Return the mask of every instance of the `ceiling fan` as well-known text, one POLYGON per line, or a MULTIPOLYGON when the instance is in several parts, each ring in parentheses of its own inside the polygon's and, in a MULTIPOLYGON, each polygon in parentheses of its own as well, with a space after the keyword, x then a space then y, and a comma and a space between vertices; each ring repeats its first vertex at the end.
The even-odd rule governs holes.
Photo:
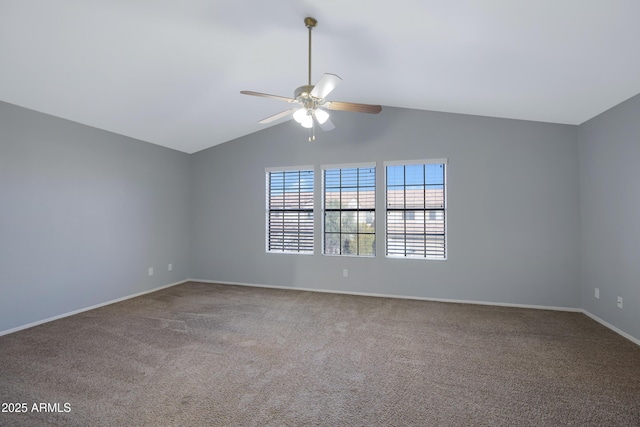
POLYGON ((293 98, 286 97, 251 91, 240 91, 241 94, 271 98, 297 104, 297 106, 273 115, 259 121, 263 125, 288 116, 309 130, 309 141, 315 140, 314 128, 316 123, 326 132, 335 128, 329 117, 329 113, 325 109, 357 112, 375 114, 379 113, 383 108, 379 105, 374 105, 335 101, 327 101, 326 98, 343 80, 335 74, 325 73, 315 86, 311 84, 311 32, 317 25, 317 20, 311 17, 307 17, 303 20, 308 30, 309 39, 308 70, 308 84, 295 89, 293 98))

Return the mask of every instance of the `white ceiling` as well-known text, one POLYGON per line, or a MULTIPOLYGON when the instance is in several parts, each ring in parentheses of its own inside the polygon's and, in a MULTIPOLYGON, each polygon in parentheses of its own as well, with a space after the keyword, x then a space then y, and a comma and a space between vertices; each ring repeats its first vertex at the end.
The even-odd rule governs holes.
POLYGON ((0 100, 13 104, 190 153, 263 129, 256 121, 290 107, 279 101, 238 94, 243 89, 288 96, 307 80, 307 31, 302 20, 307 15, 320 21, 313 33, 313 81, 326 72, 338 74, 344 80, 328 99, 419 109, 572 124, 579 124, 640 92, 640 0, 413 0, 391 1, 339 0, 0 0, 0 100))

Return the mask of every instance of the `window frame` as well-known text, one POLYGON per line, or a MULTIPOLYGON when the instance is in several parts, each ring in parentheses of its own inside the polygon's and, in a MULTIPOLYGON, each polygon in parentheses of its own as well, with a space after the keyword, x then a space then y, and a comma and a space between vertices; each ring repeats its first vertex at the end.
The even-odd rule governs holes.
MULTIPOLYGON (((449 255, 448 238, 448 158, 441 158, 439 159, 419 159, 409 160, 383 161, 383 171, 384 177, 383 181, 384 193, 384 250, 385 258, 396 259, 414 260, 435 261, 446 261, 449 255), (418 256, 406 256, 406 249, 404 255, 396 254, 389 254, 389 245, 388 234, 389 224, 387 224, 390 211, 402 212, 402 221, 405 222, 405 217, 407 210, 389 209, 388 204, 388 187, 387 167, 394 166, 429 165, 430 164, 443 165, 443 208, 441 209, 443 213, 443 234, 444 243, 443 256, 428 256, 427 254, 418 256)), ((413 211, 418 211, 422 210, 424 213, 424 220, 426 223, 427 213, 435 212, 436 210, 423 208, 425 209, 410 209, 413 211)))
MULTIPOLYGON (((377 258, 376 240, 378 236, 377 227, 378 229, 377 206, 378 180, 378 167, 377 162, 367 162, 365 163, 329 164, 320 166, 321 194, 322 223, 321 228, 321 253, 325 256, 368 258, 377 258), (338 209, 331 208, 330 211, 335 212, 342 212, 346 211, 351 212, 356 212, 356 218, 361 211, 366 216, 368 212, 373 212, 373 221, 375 225, 373 233, 359 233, 356 228, 356 233, 344 233, 347 234, 356 234, 356 236, 367 234, 373 235, 373 241, 372 245, 373 253, 369 255, 336 253, 327 253, 326 248, 326 215, 327 211, 326 202, 326 170, 361 169, 366 168, 373 169, 373 173, 374 177, 372 186, 365 186, 373 188, 373 208, 369 209, 351 208, 343 211, 342 206, 338 209)), ((342 245, 340 245, 340 252, 342 252, 342 245)), ((358 194, 360 186, 358 186, 358 194)))
MULTIPOLYGON (((315 196, 316 178, 315 167, 312 165, 303 165, 301 166, 277 167, 269 167, 265 168, 265 251, 269 254, 284 254, 307 255, 314 255, 315 251, 315 223, 316 219, 315 212, 315 196), (310 250, 283 250, 270 249, 271 241, 270 215, 272 211, 293 212, 307 212, 311 214, 310 222, 311 224, 311 239, 310 250), (272 209, 270 196, 272 192, 271 185, 271 173, 282 173, 286 174, 288 172, 298 172, 298 174, 305 172, 311 172, 311 209, 304 209, 300 208, 294 209, 272 209)), ((301 230, 297 229, 298 238, 301 230)), ((298 196, 302 193, 298 189, 298 196)))

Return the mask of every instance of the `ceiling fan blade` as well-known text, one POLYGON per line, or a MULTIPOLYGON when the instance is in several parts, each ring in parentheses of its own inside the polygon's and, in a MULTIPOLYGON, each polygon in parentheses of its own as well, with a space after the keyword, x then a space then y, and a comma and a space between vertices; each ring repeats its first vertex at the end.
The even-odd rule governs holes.
POLYGON ((259 121, 260 124, 265 124, 270 123, 283 117, 285 117, 288 115, 292 115, 297 109, 298 111, 298 107, 290 109, 289 109, 273 115, 259 121))
POLYGON ((291 102, 295 102, 295 99, 276 95, 274 95, 263 93, 251 91, 240 91, 241 94, 256 96, 270 98, 288 102, 293 103, 291 102))
POLYGON ((318 123, 320 127, 323 131, 329 131, 335 129, 335 127, 333 123, 332 123, 330 119, 327 119, 324 123, 320 124, 318 121, 318 123))
POLYGON ((310 93, 311 96, 319 99, 323 99, 339 85, 342 80, 339 76, 335 75, 336 74, 325 73, 315 86, 314 88, 310 93))
POLYGON ((383 108, 379 105, 361 104, 357 103, 334 101, 329 101, 324 103, 323 107, 332 110, 337 110, 355 112, 367 113, 371 114, 375 114, 379 113, 383 108))

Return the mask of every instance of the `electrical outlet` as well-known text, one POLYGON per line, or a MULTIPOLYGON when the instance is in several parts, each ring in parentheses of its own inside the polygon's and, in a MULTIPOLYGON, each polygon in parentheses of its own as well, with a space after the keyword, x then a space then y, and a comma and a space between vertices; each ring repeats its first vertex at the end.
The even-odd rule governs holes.
POLYGON ((595 298, 598 299, 600 298, 600 295, 599 288, 595 288, 595 298))
POLYGON ((153 276, 154 272, 154 268, 153 267, 149 267, 148 270, 148 274, 149 276, 153 276))
POLYGON ((623 298, 619 296, 617 298, 617 304, 618 308, 622 309, 623 307, 623 298))
POLYGON ((172 271, 173 267, 171 263, 169 263, 168 266, 168 271, 172 271))
POLYGON ((343 269, 343 277, 346 277, 344 278, 348 277, 348 269, 343 269))

